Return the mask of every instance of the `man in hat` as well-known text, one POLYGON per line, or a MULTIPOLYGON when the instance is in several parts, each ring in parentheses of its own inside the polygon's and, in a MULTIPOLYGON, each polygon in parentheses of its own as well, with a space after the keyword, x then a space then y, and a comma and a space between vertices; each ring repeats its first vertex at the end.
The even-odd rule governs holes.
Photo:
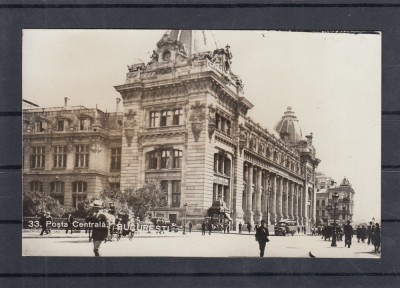
POLYGON ((269 238, 268 240, 269 233, 268 228, 266 224, 265 220, 261 220, 261 225, 256 228, 256 232, 255 237, 257 242, 258 241, 259 242, 260 256, 260 257, 264 257, 264 254, 266 243, 269 242, 269 238))
POLYGON ((100 256, 100 246, 102 241, 106 240, 108 234, 109 222, 106 214, 103 210, 102 212, 103 206, 103 202, 100 200, 96 200, 90 205, 92 208, 93 215, 92 217, 92 221, 93 225, 92 230, 92 237, 94 245, 94 252, 95 256, 100 256))
POLYGON ((43 213, 39 220, 39 223, 42 228, 40 235, 41 236, 43 236, 44 231, 47 235, 48 234, 47 230, 46 219, 46 212, 43 212, 43 213))
POLYGON ((51 233, 52 221, 53 220, 51 215, 50 212, 46 212, 46 233, 49 234, 51 233))
POLYGON ((351 221, 349 220, 348 220, 346 225, 343 226, 344 233, 345 237, 345 248, 347 245, 349 249, 352 243, 353 229, 354 228, 350 225, 351 221))

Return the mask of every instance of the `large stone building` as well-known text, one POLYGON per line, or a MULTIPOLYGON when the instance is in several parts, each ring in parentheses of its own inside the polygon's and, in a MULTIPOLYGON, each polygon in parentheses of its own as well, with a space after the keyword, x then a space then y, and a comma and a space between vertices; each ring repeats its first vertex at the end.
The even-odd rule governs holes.
POLYGON ((259 222, 262 218, 273 224, 282 219, 291 218, 306 226, 315 223, 315 169, 319 163, 312 141, 312 134, 304 137, 294 112, 289 107, 273 130, 266 129, 246 115, 253 105, 244 95, 242 81, 231 69, 232 55, 228 45, 224 48, 216 47, 212 34, 207 31, 183 30, 172 30, 163 35, 156 45, 149 63, 139 60, 128 67, 125 83, 114 87, 123 98, 123 113, 104 113, 96 109, 87 109, 83 107, 33 109, 25 110, 24 151, 24 189, 36 189, 37 182, 45 182, 48 187, 42 190, 63 198, 51 188, 59 181, 63 181, 64 204, 70 205, 79 200, 78 195, 96 196, 106 185, 119 183, 121 189, 142 186, 147 179, 158 179, 167 195, 167 206, 156 208, 154 216, 168 218, 173 222, 180 222, 184 214, 194 222, 201 221, 218 198, 225 203, 220 211, 236 225, 240 222, 259 222), (56 159, 61 152, 66 162, 60 170, 56 159), (114 157, 118 158, 120 171, 111 169, 114 157), (64 122, 65 131, 57 131, 60 121, 64 122), (49 125, 35 127, 37 122, 49 125), (85 118, 88 128, 82 129, 85 118), (80 189, 79 183, 88 183, 80 189))
POLYGON ((354 212, 354 196, 355 192, 347 178, 344 178, 339 186, 335 185, 336 184, 333 179, 329 177, 325 177, 323 174, 319 174, 317 178, 316 206, 317 224, 321 225, 329 223, 333 223, 334 217, 333 210, 327 210, 326 208, 328 205, 333 208, 334 207, 332 195, 336 192, 339 196, 336 213, 336 219, 338 223, 345 224, 348 220, 352 221, 352 219, 354 212))

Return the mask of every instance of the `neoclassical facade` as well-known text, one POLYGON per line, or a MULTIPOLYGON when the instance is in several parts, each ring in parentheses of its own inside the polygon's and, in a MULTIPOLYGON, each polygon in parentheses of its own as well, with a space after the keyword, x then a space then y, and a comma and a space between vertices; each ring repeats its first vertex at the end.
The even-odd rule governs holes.
POLYGON ((194 223, 200 223, 213 203, 219 198, 224 201, 225 212, 235 228, 241 222, 259 223, 262 219, 273 225, 282 219, 294 219, 306 227, 315 222, 315 170, 320 160, 316 156, 316 150, 312 143, 312 134, 304 136, 294 112, 289 106, 273 130, 267 129, 247 116, 253 105, 245 96, 242 82, 239 76, 233 73, 231 66, 233 59, 229 45, 224 48, 217 47, 210 31, 192 30, 170 30, 156 44, 149 62, 137 60, 129 66, 124 83, 115 87, 122 97, 123 112, 105 113, 97 109, 89 109, 80 106, 74 107, 37 108, 24 110, 24 190, 48 192, 66 205, 73 206, 83 199, 95 198, 106 186, 125 188, 140 187, 148 179, 158 179, 167 196, 167 205, 153 210, 154 217, 163 217, 180 223, 184 215, 194 223))
POLYGON ((164 217, 173 220, 181 218, 183 206, 187 203, 187 217, 193 221, 201 221, 212 203, 220 196, 225 202, 234 225, 245 222, 254 223, 264 219, 273 224, 282 219, 291 218, 306 226, 315 221, 315 169, 319 163, 312 142, 312 135, 303 136, 294 112, 289 107, 272 132, 247 117, 247 113, 254 105, 244 96, 242 80, 231 70, 232 56, 228 45, 224 48, 213 47, 213 36, 207 31, 183 30, 167 31, 158 42, 149 62, 138 60, 128 67, 125 83, 114 87, 123 98, 124 114, 124 125, 122 143, 121 187, 141 186, 148 179, 159 179, 168 196, 168 205, 157 209, 156 217, 164 217))

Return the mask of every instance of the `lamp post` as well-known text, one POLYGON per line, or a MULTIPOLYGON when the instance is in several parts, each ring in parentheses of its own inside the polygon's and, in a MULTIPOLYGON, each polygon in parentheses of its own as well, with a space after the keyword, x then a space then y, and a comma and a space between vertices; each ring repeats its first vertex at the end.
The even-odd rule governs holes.
POLYGON ((335 247, 337 246, 336 241, 336 210, 338 202, 339 195, 336 191, 332 196, 334 207, 333 209, 334 227, 332 240, 331 247, 335 247))
POLYGON ((187 234, 186 233, 186 210, 188 205, 186 202, 184 205, 184 219, 183 223, 184 221, 183 226, 183 235, 187 234))

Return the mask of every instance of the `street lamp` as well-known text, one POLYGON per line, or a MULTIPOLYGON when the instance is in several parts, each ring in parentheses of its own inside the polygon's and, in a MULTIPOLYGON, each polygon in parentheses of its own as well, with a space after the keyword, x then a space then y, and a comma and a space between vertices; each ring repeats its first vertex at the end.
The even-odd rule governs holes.
POLYGON ((185 210, 184 208, 184 216, 183 231, 183 235, 187 234, 186 233, 186 210, 188 205, 186 202, 184 205, 185 210))
POLYGON ((332 240, 331 247, 335 247, 337 246, 336 243, 336 208, 338 203, 339 195, 336 191, 332 196, 334 206, 333 210, 334 210, 333 216, 334 220, 334 227, 332 240))

